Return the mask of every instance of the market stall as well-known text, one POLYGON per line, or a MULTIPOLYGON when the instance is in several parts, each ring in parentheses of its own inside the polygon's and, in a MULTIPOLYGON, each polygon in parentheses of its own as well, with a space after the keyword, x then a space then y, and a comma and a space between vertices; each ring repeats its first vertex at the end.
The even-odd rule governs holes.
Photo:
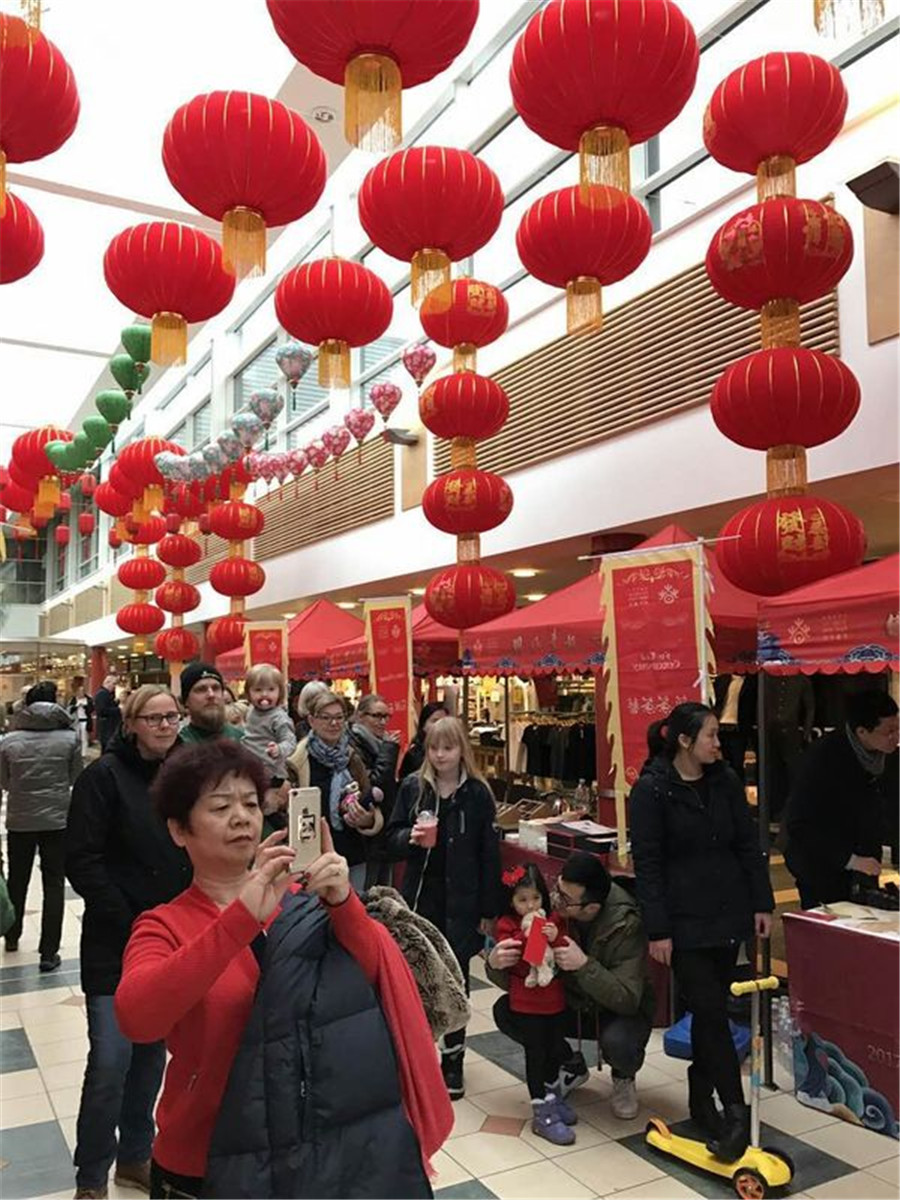
MULTIPOLYGON (((323 676, 327 649, 343 639, 355 637, 361 633, 364 624, 357 617, 341 609, 327 599, 318 599, 288 622, 288 653, 289 677, 293 680, 305 680, 323 676)), ((226 680, 240 679, 245 673, 243 648, 216 656, 216 664, 226 680)))
MULTIPOLYGON (((426 677, 452 673, 459 665, 459 637, 456 631, 437 623, 427 612, 423 603, 413 608, 411 617, 414 671, 417 676, 426 677)), ((325 656, 326 669, 332 677, 363 678, 369 675, 368 647, 364 631, 360 628, 348 640, 336 639, 329 644, 325 656)))

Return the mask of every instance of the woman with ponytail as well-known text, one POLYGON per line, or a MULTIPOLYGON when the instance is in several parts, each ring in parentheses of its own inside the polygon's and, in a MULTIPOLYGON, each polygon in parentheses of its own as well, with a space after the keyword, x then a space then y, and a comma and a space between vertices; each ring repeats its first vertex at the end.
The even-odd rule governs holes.
POLYGON ((765 860, 740 780, 722 760, 718 736, 718 721, 711 709, 701 703, 683 703, 647 731, 650 756, 630 794, 630 825, 637 891, 650 943, 650 955, 658 962, 672 966, 680 992, 692 1017, 693 1062, 689 1072, 690 1115, 708 1132, 710 1152, 730 1162, 743 1153, 749 1141, 749 1111, 744 1101, 739 1063, 728 1024, 727 1001, 740 943, 769 935, 774 901, 765 860), (724 1118, 715 1104, 715 1092, 724 1108, 724 1118))

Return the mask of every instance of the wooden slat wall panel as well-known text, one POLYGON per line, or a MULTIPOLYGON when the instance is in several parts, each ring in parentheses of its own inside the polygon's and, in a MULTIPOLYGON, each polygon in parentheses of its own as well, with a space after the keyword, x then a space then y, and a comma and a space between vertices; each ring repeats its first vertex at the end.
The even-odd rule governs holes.
POLYGON ((110 613, 114 614, 127 604, 132 602, 134 597, 134 592, 130 589, 123 586, 118 579, 117 575, 113 574, 109 582, 110 592, 110 613))
POLYGON ((105 614, 104 610, 106 594, 106 587, 102 585, 95 585, 84 589, 76 594, 74 598, 74 625, 78 626, 91 621, 102 618, 105 614))
MULTIPOLYGON (((708 401, 715 380, 732 361, 760 347, 758 315, 726 304, 713 290, 700 263, 609 314, 599 335, 562 337, 497 372, 495 378, 510 395, 510 418, 501 433, 478 446, 478 467, 503 472, 517 470, 575 450, 708 401)), ((839 352, 839 324, 836 292, 801 308, 803 345, 827 352, 839 352)), ((435 451, 435 471, 440 474, 449 469, 449 443, 438 442, 435 451)))
POLYGON ((52 635, 64 632, 73 626, 73 616, 74 606, 70 603, 62 602, 49 609, 46 614, 47 618, 48 634, 52 635))
MULTIPOLYGON (((185 580, 195 585, 205 582, 209 579, 210 571, 216 563, 225 559, 228 554, 228 542, 214 535, 204 536, 195 530, 192 536, 198 541, 203 549, 203 556, 198 564, 185 570, 185 580)), ((248 546, 248 558, 253 559, 252 542, 248 546)))

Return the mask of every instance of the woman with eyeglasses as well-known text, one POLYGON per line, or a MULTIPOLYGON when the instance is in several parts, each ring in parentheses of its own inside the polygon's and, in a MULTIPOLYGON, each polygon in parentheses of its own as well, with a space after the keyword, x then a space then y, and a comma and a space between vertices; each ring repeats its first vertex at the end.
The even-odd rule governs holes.
POLYGON ((309 735, 299 742, 296 750, 287 760, 289 782, 296 787, 319 787, 321 795, 322 814, 328 821, 336 853, 346 859, 350 868, 350 881, 355 890, 362 891, 365 885, 369 841, 381 832, 385 822, 380 806, 374 802, 371 779, 362 758, 352 742, 347 725, 346 711, 342 698, 330 690, 312 694, 308 704, 309 735))
POLYGON ((150 801, 150 788, 162 764, 177 743, 182 711, 169 689, 160 685, 144 685, 131 694, 122 709, 122 723, 101 758, 86 768, 74 783, 66 836, 66 875, 85 902, 81 942, 81 980, 85 998, 90 1046, 79 1109, 75 1157, 77 1197, 106 1197, 110 1166, 116 1161, 116 1184, 147 1190, 154 1129, 153 1111, 166 1062, 163 1042, 137 1046, 121 1034, 112 1005, 132 924, 141 913, 176 897, 190 885, 192 874, 187 854, 175 845, 150 801))
MULTIPOLYGON (((387 702, 380 694, 367 694, 360 699, 349 727, 350 739, 367 769, 372 786, 380 789, 383 794, 381 808, 385 824, 390 818, 397 791, 397 768, 400 746, 400 732, 386 729, 391 713, 387 702)), ((390 868, 387 861, 382 837, 370 841, 366 886, 390 883, 390 868)))

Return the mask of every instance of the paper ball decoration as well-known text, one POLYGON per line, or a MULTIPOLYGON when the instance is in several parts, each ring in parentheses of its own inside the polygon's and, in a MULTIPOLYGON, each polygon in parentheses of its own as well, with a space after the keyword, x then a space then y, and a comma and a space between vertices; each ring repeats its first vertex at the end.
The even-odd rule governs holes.
POLYGON ((433 481, 423 494, 423 512, 429 523, 444 532, 455 535, 485 532, 496 527, 506 520, 513 507, 513 494, 505 480, 497 474, 477 469, 464 469, 448 472, 433 481))
POLYGON ((480 563, 453 565, 437 573, 427 584, 424 602, 427 612, 435 620, 454 629, 466 629, 506 614, 515 607, 516 598, 514 586, 510 578, 501 572, 480 563))
POLYGON ((509 401, 504 389, 491 378, 471 372, 464 372, 442 377, 432 384, 420 395, 419 410, 423 424, 437 437, 448 439, 459 437, 481 440, 494 436, 505 425, 509 412, 509 401))
POLYGON ((7 193, 5 211, 0 217, 0 284, 12 283, 30 274, 40 262, 44 253, 44 239, 43 230, 36 216, 26 203, 11 193, 7 193))

